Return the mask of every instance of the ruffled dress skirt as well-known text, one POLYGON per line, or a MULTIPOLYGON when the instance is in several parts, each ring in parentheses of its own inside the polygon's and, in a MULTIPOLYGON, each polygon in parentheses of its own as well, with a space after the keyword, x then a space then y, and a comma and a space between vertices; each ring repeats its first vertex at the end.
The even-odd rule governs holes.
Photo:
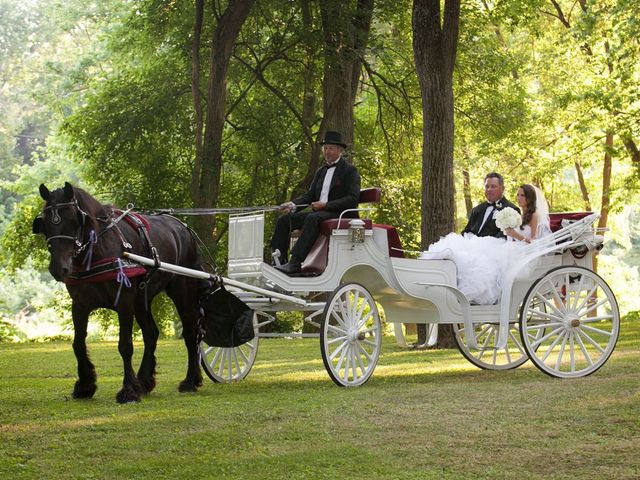
POLYGON ((492 237, 477 237, 473 235, 462 235, 451 233, 430 246, 428 250, 420 255, 419 259, 450 259, 455 262, 457 269, 457 286, 472 304, 485 305, 492 305, 499 301, 502 293, 502 280, 506 271, 516 262, 524 257, 527 243, 510 241, 492 237))

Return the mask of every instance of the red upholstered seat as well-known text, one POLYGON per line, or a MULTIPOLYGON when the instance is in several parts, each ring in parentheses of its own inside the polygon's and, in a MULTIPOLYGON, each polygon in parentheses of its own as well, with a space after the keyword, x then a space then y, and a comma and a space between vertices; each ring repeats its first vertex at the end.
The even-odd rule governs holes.
MULTIPOLYGON (((351 218, 342 218, 340 221, 336 218, 322 221, 320 225, 320 234, 317 239, 302 265, 302 272, 319 274, 325 271, 328 258, 329 238, 333 230, 340 229, 349 229, 351 218)), ((392 226, 376 224, 374 225, 370 219, 364 219, 365 229, 371 230, 373 226, 385 229, 387 233, 387 239, 389 247, 389 255, 396 257, 403 257, 403 253, 396 249, 401 249, 400 239, 396 229, 392 226)), ((373 187, 361 190, 359 199, 359 203, 378 203, 381 198, 381 189, 377 187, 373 187)))
POLYGON ((558 213, 549 213, 550 221, 550 228, 552 232, 555 232, 562 228, 562 220, 567 219, 567 220, 576 221, 581 219, 593 213, 594 212, 562 212, 558 213))

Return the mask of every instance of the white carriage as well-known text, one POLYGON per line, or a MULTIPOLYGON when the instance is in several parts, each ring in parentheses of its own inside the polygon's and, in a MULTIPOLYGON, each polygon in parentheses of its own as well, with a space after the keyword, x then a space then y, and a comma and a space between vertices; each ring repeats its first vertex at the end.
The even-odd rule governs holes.
MULTIPOLYGON (((288 276, 263 261, 264 235, 264 212, 230 216, 228 278, 223 279, 227 287, 255 310, 254 323, 257 335, 252 341, 235 348, 222 348, 202 345, 202 364, 208 376, 217 383, 240 380, 248 374, 255 360, 260 338, 271 335, 260 332, 261 327, 272 321, 272 312, 298 310, 306 313, 305 321, 318 326, 323 363, 332 380, 340 386, 357 386, 367 381, 375 369, 380 351, 383 329, 378 305, 383 308, 385 322, 394 324, 397 342, 405 346, 402 324, 428 324, 429 342, 436 343, 438 324, 453 324, 456 342, 462 354, 477 367, 489 369, 508 369, 517 367, 529 359, 543 372, 556 377, 581 377, 593 373, 605 363, 615 347, 619 330, 619 313, 615 296, 604 280, 592 270, 592 254, 602 246, 602 237, 596 234, 592 226, 598 214, 552 214, 552 234, 525 247, 527 254, 505 275, 501 300, 496 305, 471 305, 456 285, 456 264, 450 260, 404 258, 396 228, 367 220, 336 219, 323 222, 320 235, 304 264, 302 276, 288 276)), ((160 269, 198 277, 209 276, 205 273, 162 263, 160 269)), ((361 203, 379 201, 380 189, 369 189, 361 193, 361 203)), ((127 256, 144 264, 153 265, 153 260, 133 255, 127 256)))

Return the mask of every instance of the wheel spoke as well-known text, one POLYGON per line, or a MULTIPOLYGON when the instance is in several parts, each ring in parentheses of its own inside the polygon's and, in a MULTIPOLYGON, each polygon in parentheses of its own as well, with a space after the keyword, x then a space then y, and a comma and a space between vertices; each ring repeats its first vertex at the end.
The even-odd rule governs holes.
POLYGON ((345 342, 341 351, 340 357, 336 366, 336 370, 338 373, 341 369, 346 355, 346 352, 348 349, 348 344, 349 343, 345 342), (346 347, 347 347, 347 348, 343 348, 346 347))
MULTIPOLYGON (((566 332, 562 332, 562 335, 558 336, 558 337, 554 343, 555 343, 562 338, 562 343, 557 357, 555 366, 556 370, 559 370, 561 365, 562 360, 567 341, 567 337, 566 332)), ((543 359, 543 362, 547 358, 548 354, 553 350, 554 345, 552 345, 547 352, 547 353, 543 359)))
POLYGON ((581 317, 584 316, 588 315, 590 312, 595 310, 605 303, 609 302, 609 300, 606 296, 605 298, 598 302, 597 304, 593 305, 583 312, 578 313, 581 317))
POLYGON ((553 323, 548 323, 540 324, 528 325, 526 328, 527 333, 531 330, 543 330, 547 328, 562 326, 564 322, 551 322, 553 323))
POLYGON ((595 333, 609 337, 611 337, 613 333, 612 332, 600 329, 587 325, 582 324, 581 327, 583 329, 595 333))
POLYGON ((570 364, 571 372, 575 372, 575 358, 574 337, 573 332, 569 332, 569 336, 570 356, 570 364))
POLYGON ((361 353, 365 356, 369 364, 371 361, 371 356, 361 344, 361 342, 357 342, 356 344, 361 353))
POLYGON ((587 341, 602 354, 604 354, 605 350, 601 347, 599 343, 598 343, 593 339, 585 332, 581 329, 580 328, 579 333, 583 336, 584 336, 587 341))
POLYGON ((223 377, 225 364, 226 356, 226 350, 221 348, 221 352, 222 352, 218 368, 218 376, 223 377))
POLYGON ((360 317, 356 313, 358 309, 358 303, 360 296, 360 292, 356 290, 353 296, 351 308, 351 316, 353 319, 357 319, 360 317))
POLYGON ((529 309, 527 312, 528 313, 533 317, 536 316, 536 317, 540 317, 546 319, 560 321, 562 320, 562 317, 538 310, 529 309))
POLYGON ((350 361, 349 363, 350 357, 350 347, 352 346, 348 345, 346 351, 346 362, 343 375, 343 379, 346 383, 348 380, 350 365, 350 361))
POLYGON ((245 365, 249 363, 249 359, 248 358, 245 354, 241 347, 239 347, 238 346, 237 351, 240 355, 245 365))
MULTIPOLYGON (((351 345, 351 361, 354 380, 357 380, 359 377, 357 371, 356 358, 357 356, 354 345, 351 345)), ((363 373, 364 375, 364 370, 363 373)))
POLYGON ((613 319, 613 315, 599 315, 601 316, 592 317, 588 317, 584 319, 581 319, 581 324, 598 322, 604 320, 611 320, 613 319))
POLYGON ((344 301, 339 302, 339 306, 341 315, 341 319, 343 323, 343 325, 347 330, 354 320, 350 317, 349 310, 349 304, 350 304, 349 300, 350 296, 348 291, 344 295, 344 301))
POLYGON ((221 355, 223 354, 223 350, 222 348, 218 348, 210 364, 211 369, 213 369, 220 359, 221 355))
POLYGON ((543 342, 550 338, 554 335, 561 331, 564 327, 560 326, 552 331, 548 334, 537 340, 533 343, 532 344, 533 349, 537 349, 540 345, 543 342))
MULTIPOLYGON (((554 309, 560 313, 565 314, 566 312, 566 307, 563 302, 559 294, 558 295, 557 287, 554 286, 552 289, 552 294, 555 301, 556 301, 560 308, 557 307, 554 309)), ((551 281, 547 282, 551 284, 551 281)))
POLYGON ((348 344, 349 343, 345 341, 334 350, 329 357, 332 361, 336 356, 337 355, 342 352, 342 356, 344 356, 344 349, 348 344))
POLYGON ((576 311, 577 304, 580 297, 580 292, 582 291, 583 281, 585 277, 584 275, 580 275, 580 280, 578 285, 575 291, 575 294, 573 303, 571 307, 572 311, 576 311))
POLYGON ((357 324, 357 325, 356 329, 359 330, 362 328, 371 317, 373 315, 374 311, 373 309, 370 309, 366 316, 360 320, 357 324))
POLYGON ((545 354, 542 359, 542 361, 545 361, 546 359, 553 350, 559 341, 565 336, 566 332, 562 329, 557 329, 556 332, 560 332, 556 339, 550 344, 545 354))
MULTIPOLYGON (((348 327, 345 323, 344 320, 344 311, 341 307, 343 317, 340 317, 338 313, 334 309, 331 313, 331 317, 335 319, 337 324, 341 326, 345 331, 349 328, 348 327)), ((332 326, 331 324, 328 325, 332 326)))
POLYGON ((361 343, 364 343, 374 348, 377 348, 377 344, 369 340, 365 339, 366 340, 362 340, 361 343))
POLYGON ((344 335, 342 336, 341 336, 333 338, 332 339, 327 341, 327 344, 330 345, 337 342, 346 340, 347 337, 344 335))
MULTIPOLYGON (((563 312, 557 308, 554 304, 544 297, 540 297, 540 298, 545 305, 551 309, 551 310, 559 315, 558 318, 562 318, 564 316, 564 312, 563 312)), ((557 293, 556 291, 556 295, 557 297, 557 293)))
POLYGON ((598 288, 598 284, 595 284, 591 290, 589 292, 583 299, 579 306, 575 308, 574 312, 579 312, 594 294, 598 288))
POLYGON ((341 329, 331 324, 327 323, 326 327, 329 330, 340 335, 345 336, 347 332, 346 331, 345 329, 341 329))
POLYGON ((574 335, 574 337, 578 344, 583 354, 589 365, 589 366, 593 366, 593 362, 581 338, 580 337, 579 332, 578 334, 574 335))
POLYGON ((239 349, 235 348, 232 351, 233 356, 234 364, 236 368, 236 373, 239 373, 241 369, 240 366, 238 359, 237 350, 239 349))

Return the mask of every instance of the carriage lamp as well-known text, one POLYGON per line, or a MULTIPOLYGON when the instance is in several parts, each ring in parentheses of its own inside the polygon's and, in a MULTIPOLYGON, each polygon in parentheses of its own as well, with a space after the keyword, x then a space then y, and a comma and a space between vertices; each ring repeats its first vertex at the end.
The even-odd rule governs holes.
POLYGON ((365 222, 360 219, 354 219, 349 222, 350 227, 349 228, 349 232, 352 243, 363 243, 365 236, 365 222))

